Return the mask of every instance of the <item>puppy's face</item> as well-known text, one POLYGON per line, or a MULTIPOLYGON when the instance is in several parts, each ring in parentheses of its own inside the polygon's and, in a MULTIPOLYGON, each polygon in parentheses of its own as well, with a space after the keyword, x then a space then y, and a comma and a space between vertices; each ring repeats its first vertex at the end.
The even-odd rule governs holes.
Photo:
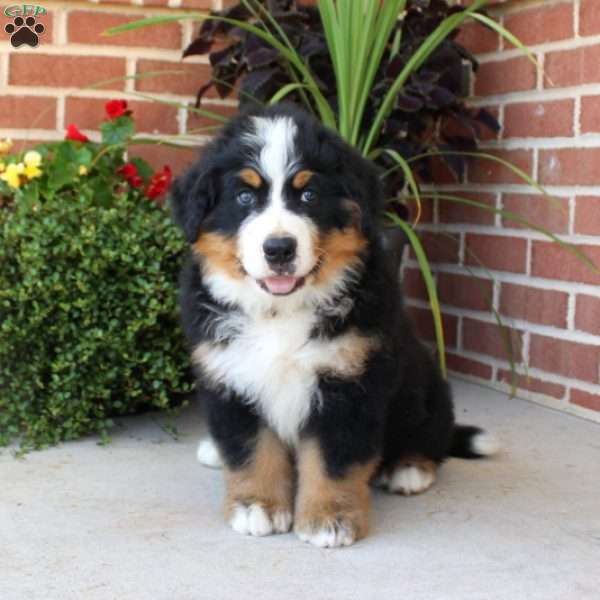
POLYGON ((227 129, 205 157, 197 175, 187 175, 174 194, 175 209, 183 226, 191 220, 195 225, 188 234, 195 252, 201 257, 206 274, 231 285, 244 286, 245 292, 276 297, 292 296, 300 291, 333 289, 359 265, 367 244, 368 230, 375 202, 379 193, 377 183, 370 182, 372 197, 367 199, 369 179, 376 179, 369 164, 358 157, 338 138, 301 113, 272 111, 257 116, 243 117, 227 129))

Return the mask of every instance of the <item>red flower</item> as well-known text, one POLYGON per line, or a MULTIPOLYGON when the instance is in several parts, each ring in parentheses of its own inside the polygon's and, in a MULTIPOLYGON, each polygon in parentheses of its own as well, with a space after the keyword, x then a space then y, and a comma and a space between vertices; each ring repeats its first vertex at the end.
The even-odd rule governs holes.
POLYGON ((122 116, 131 114, 131 111, 127 111, 128 103, 124 100, 109 100, 105 105, 105 110, 110 120, 111 119, 115 119, 122 116))
POLYGON ((76 141, 83 142, 88 142, 89 138, 80 132, 78 128, 73 124, 68 125, 65 137, 66 140, 76 141))
POLYGON ((145 194, 149 199, 154 199, 165 193, 168 189, 172 180, 172 172, 169 166, 164 166, 162 171, 158 172, 153 175, 147 188, 145 194))
POLYGON ((138 188, 143 186, 144 182, 143 178, 141 176, 135 175, 128 180, 131 186, 135 188, 138 188))
POLYGON ((127 181, 131 187, 138 188, 142 186, 144 182, 143 178, 139 176, 137 168, 134 163, 127 163, 119 168, 116 172, 122 175, 127 181))
POLYGON ((127 163, 118 169, 116 173, 123 175, 126 180, 128 181, 134 177, 138 176, 137 166, 133 163, 127 163))

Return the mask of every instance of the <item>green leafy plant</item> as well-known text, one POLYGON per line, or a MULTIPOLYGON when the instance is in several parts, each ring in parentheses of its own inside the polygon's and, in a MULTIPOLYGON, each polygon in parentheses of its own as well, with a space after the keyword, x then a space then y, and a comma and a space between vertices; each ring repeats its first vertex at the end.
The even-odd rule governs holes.
MULTIPOLYGON (((445 374, 445 347, 440 306, 428 258, 414 230, 419 220, 422 192, 418 183, 428 172, 424 167, 432 157, 445 159, 459 175, 466 159, 502 162, 524 181, 553 201, 535 181, 516 167, 492 155, 477 151, 476 120, 491 128, 498 126, 489 114, 470 114, 466 107, 456 68, 466 59, 476 70, 477 62, 454 40, 459 29, 466 21, 475 21, 494 30, 519 49, 539 68, 534 56, 516 37, 482 12, 488 0, 474 0, 467 8, 450 7, 446 0, 388 0, 384 2, 349 0, 319 0, 317 9, 292 0, 243 0, 238 4, 219 13, 153 17, 123 25, 105 32, 110 35, 187 18, 203 22, 199 34, 186 51, 185 55, 209 53, 214 77, 198 90, 198 103, 208 86, 215 86, 220 96, 225 96, 239 83, 240 102, 274 103, 286 99, 302 104, 328 126, 334 129, 365 156, 380 165, 390 194, 386 214, 391 223, 403 229, 414 250, 426 285, 435 326, 440 367, 445 374), (460 117, 473 134, 458 139, 443 132, 443 119, 449 116, 460 117), (412 224, 407 223, 407 203, 415 203, 417 216, 412 224)), ((558 238, 542 227, 527 223, 530 227, 565 247, 591 268, 597 270, 594 264, 576 248, 558 238)), ((457 196, 435 195, 437 201, 470 202, 457 196)), ((511 350, 507 353, 514 374, 515 370, 511 350)))
POLYGON ((162 202, 170 180, 170 168, 156 172, 141 158, 124 159, 127 146, 136 129, 124 101, 112 101, 107 104, 108 119, 100 126, 102 141, 94 144, 73 125, 69 126, 65 141, 40 145, 30 152, 10 154, 10 142, 0 143, 0 286, 0 446, 20 439, 21 449, 38 448, 91 433, 107 435, 114 416, 177 406, 191 387, 187 355, 178 326, 176 291, 183 242, 162 202))

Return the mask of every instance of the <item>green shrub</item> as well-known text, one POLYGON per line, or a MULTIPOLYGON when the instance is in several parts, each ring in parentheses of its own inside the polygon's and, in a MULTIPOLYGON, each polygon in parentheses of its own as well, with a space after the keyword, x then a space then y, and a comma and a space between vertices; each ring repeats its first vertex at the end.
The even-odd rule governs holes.
MULTIPOLYGON (((146 196, 152 184, 151 168, 138 162, 139 171, 147 174, 133 185, 124 180, 123 149, 83 142, 68 141, 38 148, 43 173, 11 189, 5 180, 0 188, 4 206, 0 208, 0 445, 19 438, 23 448, 40 447, 92 433, 106 434, 112 424, 111 417, 153 408, 164 409, 176 405, 190 388, 188 360, 177 316, 177 280, 183 243, 164 206, 146 196)), ((8 157, 3 172, 24 157, 8 157)))

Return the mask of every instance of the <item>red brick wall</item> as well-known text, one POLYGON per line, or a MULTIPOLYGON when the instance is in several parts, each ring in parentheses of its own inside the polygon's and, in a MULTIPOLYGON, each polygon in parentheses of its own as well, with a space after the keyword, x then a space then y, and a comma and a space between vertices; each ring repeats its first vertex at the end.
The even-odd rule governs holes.
MULTIPOLYGON (((507 220, 438 201, 434 204, 430 221, 422 225, 427 246, 432 248, 450 348, 449 363, 451 371, 507 390, 510 376, 504 341, 490 305, 512 329, 516 359, 519 364, 519 394, 566 411, 600 419, 600 276, 543 236, 507 220), (486 267, 481 266, 469 252, 474 252, 486 267)), ((540 182, 555 199, 554 206, 504 167, 481 161, 469 165, 466 184, 435 186, 520 214, 577 246, 600 265, 600 26, 600 0, 547 0, 535 2, 512 1, 501 3, 497 15, 505 26, 531 47, 546 72, 545 78, 526 58, 492 32, 470 25, 461 39, 480 58, 481 66, 475 86, 475 104, 496 109, 502 128, 500 135, 481 144, 485 150, 510 160, 540 182)), ((405 271, 411 309, 416 311, 423 336, 432 338, 433 330, 425 309, 427 304, 415 261, 410 260, 405 271)))
MULTIPOLYGON (((182 50, 188 44, 197 25, 186 21, 111 37, 101 37, 101 32, 112 26, 149 16, 180 13, 221 7, 224 0, 101 0, 97 2, 40 0, 39 4, 48 10, 48 15, 38 18, 47 27, 37 48, 21 47, 14 50, 4 29, 5 17, 0 28, 0 138, 10 137, 24 147, 40 141, 61 139, 68 124, 75 123, 92 139, 98 139, 98 127, 103 117, 103 105, 110 98, 128 98, 136 120, 139 132, 146 135, 185 134, 208 123, 181 108, 154 103, 133 94, 142 93, 185 104, 194 101, 196 91, 205 80, 209 69, 205 59, 194 57, 181 61, 182 50), (171 70, 183 72, 150 79, 118 81, 98 89, 83 89, 90 85, 103 80, 156 70, 171 70)), ((197 135, 186 141, 191 149, 178 150, 163 146, 138 146, 135 153, 147 158, 158 167, 168 162, 178 173, 195 155, 195 148, 204 144, 205 136, 197 135)), ((223 102, 213 97, 207 99, 206 107, 228 115, 234 110, 235 102, 223 102)))
MULTIPOLYGON (((535 233, 493 215, 440 202, 427 207, 422 231, 431 257, 435 262, 449 348, 448 363, 452 371, 507 390, 508 366, 503 342, 489 304, 515 329, 512 336, 518 361, 529 364, 529 377, 520 377, 521 393, 565 410, 600 419, 600 279, 565 252, 535 233), (472 255, 486 263, 484 269, 472 255)), ((508 47, 493 32, 471 26, 461 38, 481 59, 475 103, 496 110, 503 128, 497 139, 486 138, 483 148, 511 160, 545 185, 562 210, 557 210, 508 170, 492 163, 475 162, 468 170, 468 184, 438 186, 440 190, 457 191, 488 204, 523 214, 580 247, 600 264, 600 8, 600 0, 509 1, 493 3, 502 8, 498 18, 533 48, 548 73, 546 79, 517 51, 508 47)), ((38 48, 13 49, 0 29, 0 135, 27 143, 61 138, 68 123, 78 124, 90 137, 96 136, 105 100, 128 96, 142 134, 184 134, 207 123, 180 108, 158 105, 131 94, 139 92, 183 103, 191 102, 208 69, 205 60, 195 58, 180 62, 181 52, 192 37, 191 21, 113 38, 101 38, 98 34, 108 26, 145 16, 220 7, 225 0, 119 0, 92 2, 47 0, 42 3, 51 13, 42 19, 47 29, 38 48), (137 81, 118 82, 101 89, 82 89, 100 80, 159 69, 184 70, 182 74, 137 81)), ((434 333, 416 263, 411 259, 404 270, 410 306, 423 336, 431 339, 434 333)), ((136 150, 159 166, 168 162, 179 172, 196 152, 141 146, 136 150)), ((212 96, 209 107, 231 113, 235 102, 222 102, 212 96)), ((190 146, 201 146, 206 138, 195 135, 190 146)))

